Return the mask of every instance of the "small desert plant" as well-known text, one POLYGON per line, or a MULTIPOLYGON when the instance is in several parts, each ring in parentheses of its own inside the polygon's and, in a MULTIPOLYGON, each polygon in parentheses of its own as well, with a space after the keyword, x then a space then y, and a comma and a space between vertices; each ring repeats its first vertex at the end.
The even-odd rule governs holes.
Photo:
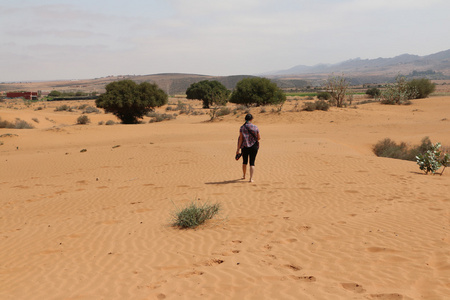
POLYGON ((58 107, 55 108, 55 111, 66 111, 71 112, 74 110, 71 107, 65 104, 63 105, 62 105, 58 107))
POLYGON ((100 113, 100 110, 98 108, 90 106, 86 106, 84 109, 83 113, 87 113, 85 114, 92 113, 98 113, 96 114, 100 113))
POLYGON ((407 105, 411 104, 410 99, 415 99, 418 93, 416 87, 409 85, 404 77, 398 76, 396 80, 395 84, 390 86, 383 91, 382 91, 380 95, 381 103, 384 104, 394 105, 395 104, 402 104, 407 105))
POLYGON ((113 125, 117 123, 112 120, 109 120, 105 122, 105 125, 113 125))
POLYGON ((0 117, 0 128, 4 128, 23 129, 31 129, 35 127, 23 120, 17 118, 14 123, 6 120, 2 120, 0 117))
MULTIPOLYGON (((329 100, 331 98, 331 94, 327 92, 318 92, 317 94, 317 98, 320 100, 329 100)), ((310 100, 309 98, 308 100, 310 100)))
POLYGON ((39 119, 37 118, 32 118, 32 119, 34 122, 39 123, 39 119))
POLYGON ((319 101, 312 102, 308 102, 304 103, 302 110, 306 111, 310 111, 319 110, 328 111, 328 110, 330 106, 328 102, 323 100, 317 100, 319 101))
POLYGON ((172 225, 177 226, 181 228, 194 228, 202 224, 207 220, 212 218, 218 213, 220 209, 220 203, 210 204, 206 203, 199 205, 195 203, 191 203, 191 204, 181 210, 177 209, 173 214, 173 220, 172 225))
POLYGON ((210 109, 210 113, 211 120, 213 120, 218 117, 227 115, 231 113, 231 109, 227 107, 221 106, 223 107, 215 106, 214 107, 210 109))
POLYGON ((381 94, 381 90, 375 87, 367 89, 366 94, 372 97, 373 98, 379 97, 381 94))
POLYGON ((90 121, 89 117, 85 115, 82 115, 78 117, 77 120, 77 124, 81 124, 82 125, 90 123, 90 121))
POLYGON ((433 145, 428 137, 422 138, 421 144, 411 147, 403 142, 399 144, 395 142, 388 138, 380 141, 373 147, 373 151, 377 156, 381 157, 385 157, 412 161, 416 161, 416 156, 421 155, 425 153, 432 148, 433 145))
POLYGON ((448 166, 450 161, 450 157, 448 153, 442 155, 441 147, 441 143, 437 143, 432 145, 430 150, 427 151, 423 154, 418 154, 416 157, 417 163, 422 171, 424 171, 426 175, 430 172, 433 174, 442 167, 444 167, 441 173, 442 174, 447 166, 448 166))
POLYGON ((419 79, 414 79, 408 82, 407 85, 410 90, 415 90, 416 92, 414 99, 415 98, 416 99, 425 98, 435 91, 436 85, 437 84, 432 83, 429 79, 423 78, 419 79))
POLYGON ((302 109, 304 111, 312 111, 316 110, 316 104, 313 102, 305 102, 302 109))
POLYGON ((151 112, 147 114, 147 116, 153 118, 148 123, 161 122, 165 120, 171 120, 176 118, 176 116, 171 114, 167 114, 165 113, 161 114, 156 112, 151 112))

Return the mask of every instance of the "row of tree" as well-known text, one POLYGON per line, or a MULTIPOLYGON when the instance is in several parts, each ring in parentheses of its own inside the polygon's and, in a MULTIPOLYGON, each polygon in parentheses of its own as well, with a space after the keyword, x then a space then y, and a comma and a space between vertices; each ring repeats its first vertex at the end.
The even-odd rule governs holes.
MULTIPOLYGON (((229 102, 248 106, 279 105, 279 111, 286 99, 285 93, 273 82, 266 78, 256 77, 249 77, 239 81, 232 92, 218 81, 205 80, 191 84, 186 91, 187 99, 203 100, 203 108, 213 108, 212 117, 219 107, 225 105, 229 102)), ((114 114, 126 124, 137 123, 139 119, 155 108, 168 104, 168 95, 155 84, 144 82, 138 84, 131 80, 123 80, 110 83, 106 87, 106 92, 96 99, 96 106, 114 114)), ((386 104, 401 104, 410 99, 424 98, 434 91, 435 86, 429 79, 415 79, 408 82, 404 77, 398 77, 396 83, 383 91, 375 90, 369 92, 376 93, 375 97, 380 98, 380 102, 386 104)), ((333 105, 340 107, 344 106, 349 82, 342 76, 331 76, 325 86, 328 101, 333 105)), ((322 95, 318 95, 319 100, 322 95)))
MULTIPOLYGON (((203 108, 217 107, 226 105, 229 102, 248 106, 275 105, 282 105, 286 99, 285 93, 274 83, 268 79, 259 77, 252 77, 250 78, 245 78, 238 82, 233 92, 229 91, 223 84, 217 81, 204 80, 190 85, 186 92, 187 99, 203 100, 203 108)), ((143 82, 139 84, 131 80, 123 80, 110 83, 106 86, 106 92, 100 96, 96 101, 97 107, 105 109, 105 112, 110 112, 117 116, 123 123, 128 124, 137 123, 139 119, 155 108, 165 105, 168 101, 168 95, 155 84, 151 84, 147 82, 143 82)))

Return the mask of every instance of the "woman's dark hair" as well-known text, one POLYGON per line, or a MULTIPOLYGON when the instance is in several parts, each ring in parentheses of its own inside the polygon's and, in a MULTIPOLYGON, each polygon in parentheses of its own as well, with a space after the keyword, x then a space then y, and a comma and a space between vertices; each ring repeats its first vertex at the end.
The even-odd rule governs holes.
POLYGON ((247 114, 245 117, 245 121, 249 121, 253 120, 253 116, 251 114, 247 114))

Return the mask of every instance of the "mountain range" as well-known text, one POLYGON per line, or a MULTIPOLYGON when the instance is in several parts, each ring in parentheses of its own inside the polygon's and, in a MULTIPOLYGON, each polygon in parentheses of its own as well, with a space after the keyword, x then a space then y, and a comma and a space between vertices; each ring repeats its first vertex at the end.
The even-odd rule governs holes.
MULTIPOLYGON (((450 79, 450 49, 433 54, 424 56, 404 54, 391 58, 363 59, 357 58, 334 64, 320 64, 313 66, 298 65, 286 70, 282 70, 258 75, 269 78, 284 90, 296 90, 316 86, 322 86, 330 74, 344 75, 352 85, 369 84, 377 84, 389 82, 393 82, 398 74, 411 78, 427 78, 433 80, 450 79)), ((229 89, 234 89, 237 82, 246 77, 251 77, 256 75, 215 76, 192 74, 168 73, 164 74, 111 76, 92 79, 63 81, 0 83, 0 92, 13 91, 35 91, 39 90, 48 92, 52 90, 67 91, 78 91, 103 93, 107 84, 114 81, 128 79, 138 82, 146 82, 155 83, 169 95, 184 94, 187 88, 193 83, 203 80, 217 80, 223 84, 229 89)))
POLYGON ((319 64, 314 66, 298 65, 286 70, 281 70, 269 73, 264 75, 279 77, 283 77, 291 75, 328 75, 332 73, 343 73, 351 77, 362 77, 372 76, 391 77, 399 74, 406 75, 415 72, 422 72, 431 71, 435 76, 450 77, 450 49, 433 54, 424 56, 404 54, 391 58, 362 59, 357 58, 334 64, 319 64))

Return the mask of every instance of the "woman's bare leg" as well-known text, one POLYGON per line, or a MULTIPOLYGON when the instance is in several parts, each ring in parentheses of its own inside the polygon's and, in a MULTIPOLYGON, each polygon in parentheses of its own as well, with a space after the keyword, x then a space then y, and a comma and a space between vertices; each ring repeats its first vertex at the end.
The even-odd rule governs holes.
POLYGON ((246 172, 247 166, 248 165, 244 164, 242 165, 243 175, 242 179, 245 179, 246 177, 246 172))
POLYGON ((250 178, 249 182, 253 182, 253 177, 255 166, 250 166, 250 178))

